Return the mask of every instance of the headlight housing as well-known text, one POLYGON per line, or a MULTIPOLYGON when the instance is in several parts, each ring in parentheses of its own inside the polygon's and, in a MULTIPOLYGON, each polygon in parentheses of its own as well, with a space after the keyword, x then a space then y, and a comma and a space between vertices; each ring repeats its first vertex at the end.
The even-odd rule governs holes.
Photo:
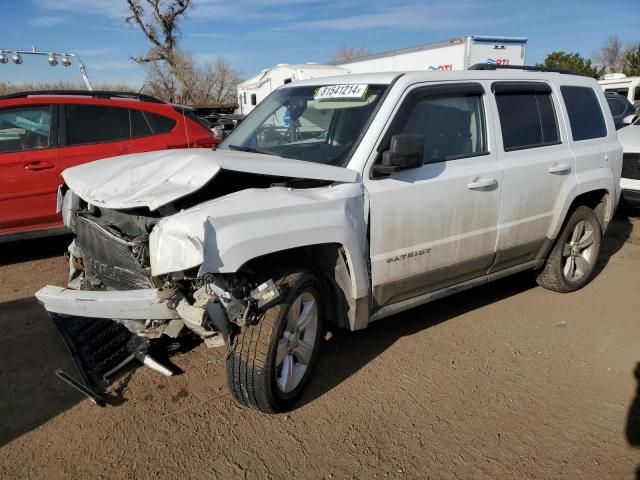
POLYGON ((75 216, 72 214, 79 209, 79 197, 72 192, 71 190, 67 190, 64 194, 62 201, 62 204, 60 208, 64 225, 75 233, 75 216))

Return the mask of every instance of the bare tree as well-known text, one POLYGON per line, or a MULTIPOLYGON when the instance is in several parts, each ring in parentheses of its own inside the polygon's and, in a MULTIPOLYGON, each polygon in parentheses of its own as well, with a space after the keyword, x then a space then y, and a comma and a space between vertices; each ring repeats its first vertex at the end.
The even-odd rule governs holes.
POLYGON ((240 79, 239 73, 233 70, 226 59, 222 56, 218 56, 214 62, 207 65, 201 66, 188 54, 177 51, 175 55, 176 69, 172 68, 165 62, 152 62, 146 65, 147 74, 146 91, 155 96, 177 103, 195 105, 202 105, 221 104, 226 105, 235 103, 236 89, 240 79))
POLYGON ((593 57, 596 63, 605 68, 607 73, 622 72, 625 70, 627 60, 626 57, 627 49, 624 48, 622 43, 617 35, 610 35, 605 41, 600 51, 594 54, 593 57))
POLYGON ((239 76, 223 57, 218 57, 213 64, 203 67, 199 66, 192 56, 179 48, 180 32, 180 23, 186 16, 193 4, 192 0, 127 0, 130 15, 125 18, 126 23, 137 26, 152 45, 146 53, 132 58, 138 63, 144 66, 147 73, 146 89, 150 93, 168 101, 185 104, 235 103, 235 89, 239 81, 239 76))
POLYGON ((172 68, 176 68, 177 59, 176 54, 180 35, 179 22, 185 17, 187 9, 191 6, 191 0, 171 0, 167 1, 157 0, 127 0, 130 16, 125 18, 125 22, 131 24, 135 23, 152 45, 150 49, 146 54, 133 58, 138 64, 163 61, 169 64, 172 68))
POLYGON ((209 91, 212 96, 213 103, 230 103, 235 102, 236 91, 238 85, 241 81, 239 74, 234 70, 223 56, 218 56, 213 64, 213 68, 209 70, 212 77, 211 87, 209 91))
POLYGON ((342 46, 336 54, 331 60, 332 62, 353 60, 362 57, 366 56, 371 55, 371 51, 363 47, 352 47, 342 46))
POLYGON ((169 97, 163 97, 173 102, 180 101, 177 94, 183 90, 188 90, 191 86, 183 80, 184 75, 180 75, 180 69, 184 66, 183 57, 178 48, 178 42, 180 34, 179 23, 184 17, 191 4, 191 0, 169 0, 168 2, 160 0, 127 0, 130 15, 124 19, 126 23, 136 25, 150 42, 152 47, 145 54, 133 58, 138 64, 147 65, 148 83, 153 85, 155 90, 159 90, 169 97))

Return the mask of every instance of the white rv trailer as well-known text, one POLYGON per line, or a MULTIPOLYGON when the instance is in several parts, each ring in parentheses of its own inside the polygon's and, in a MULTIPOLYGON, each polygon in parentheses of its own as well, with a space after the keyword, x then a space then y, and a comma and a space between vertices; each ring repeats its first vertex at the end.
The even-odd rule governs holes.
POLYGON ((477 63, 484 63, 500 65, 525 65, 527 38, 523 37, 479 36, 466 36, 445 41, 406 48, 370 55, 347 61, 333 62, 332 65, 343 67, 354 73, 387 72, 391 71, 458 70, 464 70, 477 63))
POLYGON ((275 67, 263 70, 257 75, 238 85, 237 89, 239 110, 239 114, 247 114, 272 91, 282 85, 295 81, 323 77, 342 75, 350 73, 348 70, 342 67, 312 63, 305 64, 279 64, 275 67))
POLYGON ((630 102, 633 103, 640 101, 640 76, 627 77, 627 76, 621 73, 613 73, 604 75, 604 79, 599 81, 601 88, 606 92, 614 92, 627 97, 630 102))

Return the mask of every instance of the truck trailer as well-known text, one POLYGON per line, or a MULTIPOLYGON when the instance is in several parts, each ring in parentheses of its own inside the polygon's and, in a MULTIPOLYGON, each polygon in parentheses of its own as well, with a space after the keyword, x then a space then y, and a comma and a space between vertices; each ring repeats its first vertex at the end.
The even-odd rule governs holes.
POLYGON ((469 35, 444 41, 384 52, 346 61, 339 61, 326 64, 302 64, 296 65, 282 64, 263 70, 256 76, 238 85, 238 98, 239 108, 238 113, 247 114, 272 91, 280 86, 294 81, 352 73, 371 73, 401 71, 414 71, 465 70, 476 63, 484 63, 500 65, 524 65, 527 42, 526 37, 478 36, 469 35))
POLYGON ((347 69, 352 73, 389 72, 396 71, 413 71, 464 70, 477 63, 484 63, 500 65, 525 65, 527 37, 475 36, 466 36, 445 41, 389 51, 346 61, 333 62, 330 64, 347 69))

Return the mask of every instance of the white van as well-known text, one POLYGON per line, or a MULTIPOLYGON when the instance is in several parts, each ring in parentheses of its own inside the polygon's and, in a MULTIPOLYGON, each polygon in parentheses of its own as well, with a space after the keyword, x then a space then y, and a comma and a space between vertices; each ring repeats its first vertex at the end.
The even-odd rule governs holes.
POLYGON ((611 74, 606 74, 603 80, 598 82, 603 90, 607 93, 613 92, 627 97, 630 102, 633 103, 640 101, 640 76, 627 77, 627 76, 621 73, 613 73, 611 74))

